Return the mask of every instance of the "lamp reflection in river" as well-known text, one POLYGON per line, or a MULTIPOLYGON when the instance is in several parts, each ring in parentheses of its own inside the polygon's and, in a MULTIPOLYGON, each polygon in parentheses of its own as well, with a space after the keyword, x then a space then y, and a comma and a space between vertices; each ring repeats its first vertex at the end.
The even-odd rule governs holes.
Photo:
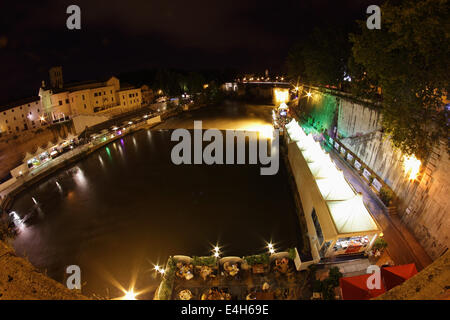
POLYGON ((76 183, 80 188, 85 189, 86 189, 87 185, 87 181, 83 171, 78 167, 76 167, 77 170, 74 176, 74 179, 76 183))

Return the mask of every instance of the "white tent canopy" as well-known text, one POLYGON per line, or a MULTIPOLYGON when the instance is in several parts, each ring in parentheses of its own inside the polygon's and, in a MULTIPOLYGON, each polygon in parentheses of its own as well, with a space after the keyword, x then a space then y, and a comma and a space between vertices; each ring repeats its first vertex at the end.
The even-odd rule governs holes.
POLYGON ((326 201, 336 227, 339 233, 351 233, 367 231, 376 231, 378 228, 363 202, 362 195, 357 193, 352 199, 341 201, 326 201))
POLYGON ((27 151, 24 157, 23 162, 25 162, 30 159, 34 158, 34 155, 28 152, 27 151))
POLYGON ((321 179, 316 179, 316 183, 325 201, 340 201, 352 199, 355 195, 354 191, 349 185, 345 179, 342 172, 337 172, 325 178, 321 179))
POLYGON ((288 105, 287 107, 286 103, 283 102, 283 104, 282 102, 278 108, 281 109, 288 109, 288 105))
POLYGON ((40 147, 37 147, 39 148, 35 151, 34 155, 38 156, 39 155, 43 153, 44 152, 46 151, 40 147))
POLYGON ((328 228, 330 230, 328 238, 334 238, 340 234, 347 234, 366 232, 375 233, 379 230, 377 225, 369 212, 365 206, 361 195, 357 194, 331 159, 329 155, 321 148, 319 143, 314 141, 313 136, 305 134, 303 130, 294 119, 286 127, 290 140, 294 141, 305 161, 316 184, 325 204, 319 205, 322 209, 316 207, 320 223, 329 226, 334 224, 337 235, 328 228))

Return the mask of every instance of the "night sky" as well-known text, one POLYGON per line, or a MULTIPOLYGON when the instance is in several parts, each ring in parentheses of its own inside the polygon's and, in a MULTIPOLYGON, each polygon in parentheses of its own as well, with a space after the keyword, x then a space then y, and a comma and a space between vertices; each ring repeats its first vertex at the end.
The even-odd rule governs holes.
POLYGON ((192 70, 224 68, 231 68, 244 72, 281 71, 289 48, 296 42, 306 37, 314 27, 327 24, 335 26, 349 25, 356 19, 366 18, 366 6, 382 2, 375 0, 282 0, 272 1, 158 0, 138 0, 116 1, 109 0, 57 1, 13 1, 1 0, 0 8, 0 103, 10 100, 37 94, 41 81, 48 78, 48 68, 55 65, 63 65, 64 81, 87 80, 120 73, 154 67, 181 68, 192 70), (81 30, 70 31, 66 27, 66 7, 74 3, 81 7, 81 30))

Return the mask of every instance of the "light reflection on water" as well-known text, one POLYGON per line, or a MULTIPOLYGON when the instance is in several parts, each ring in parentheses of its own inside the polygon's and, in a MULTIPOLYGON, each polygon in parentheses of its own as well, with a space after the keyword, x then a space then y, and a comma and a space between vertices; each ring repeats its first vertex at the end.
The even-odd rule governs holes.
MULTIPOLYGON (((57 173, 52 177, 24 192, 15 201, 13 209, 22 217, 29 213, 25 231, 19 234, 13 245, 17 252, 28 257, 33 264, 42 269, 47 269, 47 273, 58 281, 63 281, 65 267, 74 264, 79 265, 82 272, 83 293, 89 294, 108 295, 113 298, 124 294, 111 283, 116 281, 127 288, 132 274, 137 273, 136 289, 151 288, 149 292, 139 297, 151 299, 159 281, 153 272, 148 271, 156 264, 163 265, 170 255, 182 254, 191 255, 210 255, 212 242, 221 244, 223 255, 246 255, 264 251, 265 241, 273 240, 280 249, 296 246, 299 240, 298 225, 293 202, 283 171, 274 176, 260 176, 258 165, 220 166, 176 166, 171 164, 170 151, 174 143, 170 141, 170 130, 159 131, 141 131, 123 138, 99 150, 73 166, 57 173), (39 198, 39 207, 35 206, 30 197, 39 198)), ((245 119, 245 107, 205 112, 197 114, 213 121, 221 114, 241 116, 245 119)), ((264 119, 266 111, 253 110, 257 115, 264 119)), ((189 118, 184 120, 187 127, 193 120, 189 118)))

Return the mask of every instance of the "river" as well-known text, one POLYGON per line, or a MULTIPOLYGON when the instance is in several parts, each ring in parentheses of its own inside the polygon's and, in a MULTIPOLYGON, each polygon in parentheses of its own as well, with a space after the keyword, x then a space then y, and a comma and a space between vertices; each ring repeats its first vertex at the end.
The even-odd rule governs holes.
POLYGON ((287 181, 284 163, 280 160, 280 171, 275 175, 260 175, 260 165, 173 165, 169 154, 175 143, 171 141, 171 128, 193 128, 193 120, 203 120, 203 128, 234 129, 252 128, 270 125, 271 107, 228 102, 222 105, 198 110, 171 119, 150 130, 142 130, 107 145, 76 164, 62 170, 18 195, 12 208, 19 216, 26 219, 25 226, 13 243, 16 251, 57 281, 64 282, 66 266, 80 265, 84 295, 94 294, 111 298, 124 295, 118 288, 128 289, 134 282, 136 291, 145 290, 138 298, 151 299, 160 280, 153 270, 153 264, 164 264, 170 255, 210 255, 213 244, 219 243, 222 255, 238 256, 266 252, 266 241, 273 241, 276 248, 281 250, 298 245, 301 237, 292 194, 287 181))

